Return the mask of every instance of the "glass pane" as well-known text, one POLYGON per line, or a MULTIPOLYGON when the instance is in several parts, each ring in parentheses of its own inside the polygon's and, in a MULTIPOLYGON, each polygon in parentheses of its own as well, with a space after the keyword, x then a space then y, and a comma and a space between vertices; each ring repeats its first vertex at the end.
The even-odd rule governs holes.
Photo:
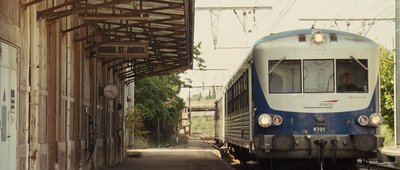
MULTIPOLYGON (((353 93, 368 92, 368 71, 363 68, 359 63, 352 59, 339 59, 341 60, 336 60, 336 66, 337 76, 336 80, 337 88, 337 92, 342 93, 353 93)), ((366 67, 368 67, 368 63, 366 59, 359 59, 360 63, 364 65, 366 67)))
POLYGON ((321 93, 334 92, 334 79, 333 60, 304 60, 304 92, 314 93, 321 93))
POLYGON ((269 61, 269 70, 271 70, 274 66, 275 68, 271 74, 269 74, 269 89, 270 93, 300 93, 301 91, 301 64, 300 60, 287 60, 283 61, 277 65, 276 64, 280 61, 278 60, 273 60, 269 61))

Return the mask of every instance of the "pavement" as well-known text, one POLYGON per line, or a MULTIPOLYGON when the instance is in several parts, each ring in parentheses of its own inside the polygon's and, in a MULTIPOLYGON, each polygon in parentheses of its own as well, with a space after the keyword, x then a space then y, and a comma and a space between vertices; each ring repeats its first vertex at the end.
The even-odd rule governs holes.
POLYGON ((397 157, 400 156, 400 148, 394 147, 384 147, 384 149, 383 147, 381 151, 382 153, 382 154, 386 155, 393 156, 397 157))
POLYGON ((192 138, 189 139, 187 144, 183 144, 181 145, 168 148, 160 148, 138 149, 129 150, 129 152, 135 153, 138 155, 135 157, 129 157, 121 164, 106 168, 101 169, 104 170, 170 170, 234 170, 231 166, 220 158, 220 152, 210 146, 205 142, 200 139, 192 138))

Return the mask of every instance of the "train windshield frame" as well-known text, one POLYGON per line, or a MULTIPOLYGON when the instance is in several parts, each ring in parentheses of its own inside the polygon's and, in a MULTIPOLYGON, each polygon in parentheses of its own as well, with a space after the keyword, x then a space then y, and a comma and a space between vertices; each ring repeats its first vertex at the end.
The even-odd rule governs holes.
POLYGON ((334 60, 332 59, 305 59, 307 60, 303 60, 303 84, 304 82, 303 88, 304 86, 303 92, 306 93, 333 93, 335 92, 334 83, 335 83, 334 78, 334 60))
POLYGON ((269 73, 269 92, 272 93, 301 93, 302 89, 301 72, 301 60, 270 60, 269 63, 269 68, 271 71, 271 73, 269 73), (270 68, 275 68, 273 69, 270 68))
POLYGON ((357 59, 352 57, 348 59, 315 59, 293 60, 287 60, 283 59, 279 60, 269 60, 269 93, 272 94, 297 93, 368 93, 369 82, 368 79, 368 59, 357 59))
POLYGON ((350 59, 337 59, 336 62, 336 68, 337 76, 336 74, 337 93, 368 93, 368 86, 369 88, 368 79, 368 60, 366 59, 357 59, 354 58, 350 59))

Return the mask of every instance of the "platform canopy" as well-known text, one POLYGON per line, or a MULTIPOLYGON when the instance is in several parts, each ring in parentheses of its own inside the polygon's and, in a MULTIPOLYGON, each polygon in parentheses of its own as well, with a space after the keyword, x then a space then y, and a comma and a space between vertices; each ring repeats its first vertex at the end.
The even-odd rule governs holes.
MULTIPOLYGON (((82 21, 80 25, 76 25, 70 28, 63 30, 62 33, 78 30, 86 30, 86 34, 79 34, 80 37, 75 37, 74 42, 86 42, 85 50, 90 52, 90 57, 98 57, 96 51, 101 46, 115 44, 117 49, 123 47, 127 50, 143 52, 141 47, 135 48, 129 45, 143 44, 146 45, 146 57, 104 56, 100 59, 122 79, 128 83, 134 80, 149 76, 164 74, 174 71, 182 71, 192 67, 193 55, 194 4, 193 0, 69 0, 37 12, 39 19, 45 19, 50 22, 68 16, 75 15, 82 21), (101 42, 94 41, 94 37, 101 37, 101 42)), ((37 3, 44 0, 36 0, 22 5, 22 7, 37 3)), ((113 47, 102 47, 103 51, 112 51, 113 47)))

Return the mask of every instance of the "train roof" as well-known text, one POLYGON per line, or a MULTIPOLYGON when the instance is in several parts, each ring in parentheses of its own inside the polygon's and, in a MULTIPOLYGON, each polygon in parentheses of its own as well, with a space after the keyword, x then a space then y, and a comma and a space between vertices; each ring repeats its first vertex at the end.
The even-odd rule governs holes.
POLYGON ((248 63, 250 63, 252 59, 252 52, 254 48, 261 44, 266 42, 275 40, 289 37, 298 36, 299 34, 310 35, 315 31, 319 31, 325 34, 334 34, 344 36, 351 37, 359 39, 364 40, 371 43, 376 44, 375 42, 368 38, 360 35, 347 32, 334 30, 326 29, 298 29, 296 30, 291 30, 272 34, 264 37, 256 41, 252 49, 248 55, 244 58, 242 62, 238 67, 234 69, 234 71, 230 76, 225 85, 219 92, 217 96, 216 101, 218 101, 226 91, 240 76, 249 66, 248 63))
POLYGON ((264 37, 255 42, 254 47, 265 42, 271 41, 288 37, 298 36, 300 34, 310 35, 314 32, 317 31, 319 31, 326 34, 330 34, 331 33, 339 35, 352 37, 356 38, 363 39, 372 43, 376 44, 375 42, 368 38, 360 35, 347 32, 334 30, 324 29, 299 29, 297 30, 293 30, 277 33, 272 34, 264 37))

